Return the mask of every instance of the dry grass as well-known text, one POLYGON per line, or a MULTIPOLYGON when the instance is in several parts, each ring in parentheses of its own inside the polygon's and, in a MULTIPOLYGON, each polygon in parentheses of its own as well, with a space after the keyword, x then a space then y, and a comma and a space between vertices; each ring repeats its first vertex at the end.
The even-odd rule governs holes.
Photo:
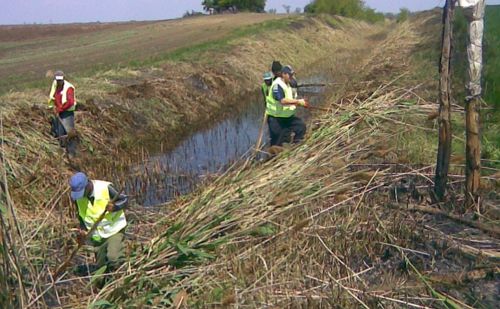
POLYGON ((38 81, 48 70, 61 69, 72 76, 84 72, 94 72, 103 68, 112 68, 120 65, 127 66, 132 60, 137 63, 164 56, 167 52, 201 43, 223 38, 236 29, 250 25, 283 18, 283 15, 265 14, 232 14, 197 18, 150 22, 115 23, 98 25, 88 25, 24 26, 11 27, 5 31, 2 27, 2 34, 0 38, 0 80, 0 90, 22 89, 21 84, 38 81))
MULTIPOLYGON (((356 51, 366 43, 362 37, 355 36, 354 26, 367 29, 366 34, 379 33, 383 28, 369 29, 365 25, 347 21, 343 31, 334 30, 317 21, 308 19, 303 21, 303 27, 292 31, 277 30, 279 42, 269 40, 276 35, 272 32, 250 39, 240 39, 230 43, 233 51, 214 63, 210 61, 221 54, 215 50, 208 50, 196 63, 168 62, 159 67, 137 70, 126 69, 98 73, 93 79, 82 78, 75 81, 82 108, 77 115, 77 122, 82 145, 80 162, 68 162, 56 141, 46 133, 48 125, 46 118, 50 113, 43 107, 47 97, 44 89, 36 89, 24 92, 12 92, 2 96, 3 138, 3 159, 10 189, 20 220, 22 238, 26 243, 27 252, 21 257, 34 271, 41 286, 36 285, 27 289, 27 303, 42 307, 52 304, 67 304, 87 283, 88 278, 71 276, 62 278, 51 278, 50 273, 75 244, 67 228, 78 224, 68 196, 66 182, 73 170, 83 168, 91 177, 108 179, 111 172, 119 178, 127 175, 127 166, 141 155, 142 146, 150 146, 147 141, 153 140, 158 144, 158 136, 167 136, 171 147, 178 141, 169 137, 179 132, 189 133, 183 125, 189 124, 194 128, 205 119, 213 120, 213 116, 228 108, 227 98, 253 92, 262 72, 275 57, 286 63, 294 63, 298 71, 315 59, 324 57, 332 50, 337 50, 351 36, 351 48, 356 51), (291 42, 296 42, 296 50, 275 48, 281 45, 288 47, 291 42), (56 289, 52 288, 53 279, 57 281, 56 289), (119 159, 110 164, 110 158, 119 159), (249 69, 248 63, 256 64, 249 69)), ((150 220, 155 216, 138 209, 136 215, 132 215, 132 226, 149 227, 151 233, 161 227, 150 220)), ((92 260, 88 251, 83 251, 77 263, 88 263, 92 260)), ((242 104, 240 100, 228 103, 235 108, 242 104)), ((176 138, 180 140, 184 136, 178 133, 176 138)))
MULTIPOLYGON (((494 264, 481 253, 484 249, 466 250, 458 235, 441 228, 445 222, 406 211, 404 205, 426 202, 425 190, 432 182, 432 165, 397 164, 404 154, 391 143, 401 130, 430 130, 423 124, 405 122, 402 116, 409 113, 425 120, 432 105, 420 92, 420 82, 411 82, 408 59, 420 38, 416 32, 419 24, 404 23, 390 33, 383 44, 373 50, 372 57, 361 62, 363 72, 331 98, 331 112, 316 119, 318 126, 303 145, 282 152, 274 159, 262 164, 248 162, 227 172, 195 193, 166 206, 161 220, 156 219, 158 215, 134 211, 132 226, 148 232, 133 231, 137 239, 131 249, 128 262, 112 276, 112 281, 98 292, 85 288, 91 276, 68 275, 54 281, 43 277, 54 267, 63 248, 70 248, 73 243, 64 236, 72 214, 57 200, 66 189, 59 170, 55 163, 44 166, 42 175, 52 175, 47 184, 37 174, 30 180, 28 171, 38 165, 32 163, 27 169, 19 162, 15 151, 24 147, 31 155, 45 153, 33 145, 26 146, 21 141, 37 138, 23 126, 9 124, 6 161, 13 184, 23 178, 25 186, 18 189, 19 199, 28 186, 35 185, 51 192, 34 191, 31 201, 48 200, 42 209, 34 213, 21 206, 24 218, 34 218, 34 222, 23 221, 24 238, 28 243, 29 251, 39 255, 32 263, 44 284, 29 290, 29 302, 44 308, 50 302, 72 308, 90 306, 143 307, 188 306, 197 307, 237 306, 256 307, 366 307, 457 307, 476 300, 464 298, 461 287, 444 285, 436 274, 452 273, 483 267, 488 277, 494 264)), ((265 56, 266 38, 249 41, 238 47, 226 59, 235 74, 244 72, 245 62, 254 63, 259 58, 282 57, 292 62, 309 49, 306 33, 319 28, 318 44, 327 44, 324 39, 333 35, 346 40, 353 37, 353 33, 344 34, 317 24, 305 29, 301 38, 294 37, 300 52, 274 49, 277 54, 265 56)), ((186 72, 217 90, 231 84, 233 76, 216 64, 208 70, 196 65, 182 64, 177 72, 186 72)), ((119 89, 133 95, 135 87, 147 86, 155 97, 163 97, 167 88, 177 90, 193 81, 173 82, 174 77, 164 77, 119 89)), ((93 115, 83 114, 89 125, 81 135, 100 143, 98 153, 103 161, 110 156, 101 154, 106 150, 114 148, 91 122, 93 115)), ((251 88, 259 76, 259 67, 241 78, 242 89, 251 88)), ((476 242, 467 246, 475 248, 479 244, 498 245, 498 239, 483 238, 478 231, 476 242)), ((479 275, 480 288, 488 288, 489 280, 479 275)), ((89 263, 88 253, 79 257, 79 263, 89 263)), ((161 116, 166 100, 153 112, 161 116)), ((107 111, 99 101, 96 106, 105 116, 107 111)), ((131 106, 132 101, 123 100, 118 106, 131 106)), ((104 124, 117 125, 109 117, 104 124)), ((486 298, 495 293, 484 289, 486 298)), ((41 155, 40 163, 51 162, 41 155)), ((304 56, 303 65, 312 60, 304 56)), ((178 65, 166 64, 174 70, 178 65)))
MULTIPOLYGON (((398 184, 414 178, 418 185, 429 183, 429 167, 398 166, 402 171, 388 167, 394 158, 381 165, 390 151, 386 148, 393 135, 385 129, 388 120, 397 121, 399 115, 408 112, 404 100, 418 98, 412 87, 404 88, 395 85, 400 77, 375 87, 365 88, 366 98, 353 100, 341 109, 333 107, 331 113, 319 119, 321 125, 302 146, 283 152, 276 158, 260 166, 247 164, 209 184, 191 200, 177 203, 168 220, 157 223, 163 232, 152 240, 142 251, 135 252, 127 265, 121 268, 110 283, 95 296, 94 300, 104 299, 117 306, 143 305, 157 307, 179 304, 179 294, 193 307, 227 306, 266 307, 366 307, 468 307, 462 301, 446 294, 448 290, 433 287, 422 274, 450 271, 440 263, 461 264, 461 256, 442 255, 420 224, 423 219, 393 209, 391 193, 394 189, 404 202, 422 203, 418 190, 401 193, 398 184), (366 152, 372 152, 378 160, 365 160, 366 152)), ((408 23, 394 31, 366 65, 366 70, 370 72, 386 65, 380 63, 381 53, 392 55, 391 73, 382 75, 387 77, 406 68, 404 62, 396 67, 393 63, 406 55, 417 42, 415 33, 408 23)), ((427 103, 423 102, 414 108, 425 116, 427 103)))

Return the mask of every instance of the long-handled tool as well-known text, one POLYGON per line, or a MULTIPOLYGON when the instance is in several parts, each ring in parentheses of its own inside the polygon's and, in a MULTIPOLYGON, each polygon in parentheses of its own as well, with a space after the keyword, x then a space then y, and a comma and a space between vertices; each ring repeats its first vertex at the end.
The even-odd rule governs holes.
POLYGON ((310 87, 324 87, 330 85, 339 85, 343 84, 339 82, 337 83, 331 82, 333 83, 315 83, 301 84, 297 85, 297 88, 310 87))
POLYGON ((264 128, 266 124, 267 120, 267 113, 264 113, 263 121, 262 122, 259 132, 257 142, 256 142, 254 155, 256 155, 260 150, 260 149, 262 142, 264 132, 264 128))
POLYGON ((315 110, 323 111, 328 112, 332 111, 330 110, 332 109, 319 107, 313 106, 309 106, 308 109, 315 110))
MULTIPOLYGON (((57 269, 55 273, 55 278, 59 277, 66 269, 76 254, 83 245, 84 241, 79 241, 77 246, 71 253, 68 257, 57 269)), ((104 218, 108 212, 106 207, 104 211, 98 218, 94 223, 90 230, 86 233, 85 237, 85 241, 90 235, 91 236, 93 233, 97 228, 99 224, 104 218)), ((119 191, 119 193, 109 202, 113 204, 120 196, 123 191, 119 191)))

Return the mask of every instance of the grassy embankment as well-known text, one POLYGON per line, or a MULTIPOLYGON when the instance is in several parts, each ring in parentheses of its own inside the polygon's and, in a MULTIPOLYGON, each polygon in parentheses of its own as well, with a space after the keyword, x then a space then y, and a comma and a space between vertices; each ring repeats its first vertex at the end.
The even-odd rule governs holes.
MULTIPOLYGON (((27 89, 23 92, 10 92, 1 96, 3 135, 2 156, 8 184, 27 251, 20 254, 22 262, 33 268, 32 279, 42 275, 28 290, 28 302, 33 301, 51 280, 45 277, 65 256, 65 248, 71 248, 74 243, 67 226, 77 226, 67 193, 67 179, 74 168, 82 168, 92 177, 108 179, 110 168, 121 169, 126 176, 127 165, 144 146, 153 141, 159 144, 182 138, 181 132, 188 132, 186 125, 193 129, 199 122, 210 122, 225 109, 234 112, 242 102, 231 102, 228 98, 248 97, 260 82, 262 72, 267 69, 273 59, 280 59, 284 63, 292 63, 300 71, 307 73, 317 60, 336 52, 341 61, 349 62, 353 54, 365 51, 366 45, 378 43, 370 38, 386 31, 381 27, 338 18, 333 28, 317 18, 299 17, 244 28, 236 31, 228 38, 200 44, 170 53, 150 62, 138 62, 131 65, 149 65, 135 69, 123 68, 96 72, 90 75, 71 74, 71 79, 76 85, 82 108, 76 115, 83 146, 80 153, 80 166, 68 165, 56 141, 47 134, 46 112, 43 104, 46 100, 46 87, 27 89)), ((70 288, 72 298, 81 290, 87 279, 71 274, 70 282, 79 282, 70 288)), ((131 215, 133 227, 135 219, 147 221, 147 214, 131 215)), ((81 262, 86 260, 84 255, 76 259, 81 262)), ((69 296, 62 292, 62 300, 69 296)), ((45 298, 36 298, 39 302, 45 298)))
MULTIPOLYGON (((485 22, 483 88, 483 98, 486 103, 481 113, 482 133, 482 151, 483 165, 487 168, 482 171, 485 175, 493 174, 488 168, 500 168, 500 137, 498 133, 500 116, 500 89, 498 85, 500 66, 500 62, 497 51, 500 46, 499 20, 500 12, 500 6, 490 6, 486 6, 485 22)), ((455 15, 454 36, 454 56, 452 64, 454 72, 452 86, 454 102, 463 108, 465 97, 465 83, 467 76, 467 54, 466 50, 467 30, 467 21, 458 7, 455 15)), ((411 158, 412 162, 430 163, 434 161, 437 147, 437 131, 430 134, 411 134, 400 139, 407 148, 413 149, 411 158)), ((465 160, 465 121, 463 113, 456 109, 452 116, 452 131, 454 135, 452 147, 452 162, 456 167, 454 172, 460 172, 465 160)), ((416 53, 417 59, 414 68, 420 75, 439 79, 438 73, 435 69, 436 63, 440 53, 440 37, 434 34, 437 28, 433 28, 434 36, 432 40, 433 48, 425 48, 416 53)))
MULTIPOLYGON (((500 55, 498 51, 500 48, 500 5, 491 5, 486 7, 485 18, 484 49, 483 59, 484 63, 483 78, 483 98, 486 104, 483 108, 481 115, 482 129, 482 156, 485 160, 484 165, 500 168, 500 134, 498 133, 500 129, 500 87, 499 83, 500 77, 500 55)), ((458 53, 457 58, 467 58, 466 47, 466 20, 460 12, 457 15, 456 28, 458 35, 456 48, 462 50, 458 53)), ((463 61, 457 61, 458 73, 456 88, 461 90, 458 94, 457 100, 463 97, 463 92, 465 81, 466 73, 463 61)))
POLYGON ((214 16, 207 18, 196 18, 153 22, 55 25, 23 26, 1 26, 0 45, 0 88, 2 92, 11 89, 24 91, 26 84, 46 88, 46 83, 42 78, 48 70, 64 68, 71 78, 74 72, 80 76, 91 76, 96 72, 119 67, 129 67, 130 63, 153 62, 162 58, 180 48, 186 48, 199 44, 223 40, 227 37, 235 37, 234 32, 243 27, 267 21, 278 21, 285 16, 262 14, 242 14, 238 16, 214 16))
POLYGON ((362 66, 360 76, 329 100, 341 105, 332 105, 332 112, 318 119, 319 126, 301 146, 287 151, 263 165, 247 165, 226 175, 172 206, 175 210, 165 219, 155 224, 159 234, 145 247, 131 251, 130 262, 114 275, 114 280, 88 301, 98 307, 161 306, 187 304, 194 307, 221 306, 330 307, 357 308, 387 307, 487 308, 496 304, 498 244, 498 229, 472 224, 476 242, 468 242, 471 236, 464 226, 448 218, 411 212, 428 203, 426 188, 432 184, 433 165, 427 161, 435 158, 435 145, 426 150, 425 146, 436 143, 433 123, 424 121, 438 106, 434 102, 437 95, 436 59, 423 56, 436 55, 436 33, 440 33, 440 16, 435 12, 395 27, 386 40, 362 66), (493 244, 489 249, 478 247, 478 243, 493 244), (482 232, 488 229, 493 238, 482 232))

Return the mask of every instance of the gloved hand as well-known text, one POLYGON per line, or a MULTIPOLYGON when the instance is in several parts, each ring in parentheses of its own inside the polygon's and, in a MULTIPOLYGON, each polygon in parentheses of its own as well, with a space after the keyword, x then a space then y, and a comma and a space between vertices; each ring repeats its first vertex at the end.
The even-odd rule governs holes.
POLYGON ((83 230, 79 229, 78 231, 77 238, 77 243, 79 244, 83 244, 86 240, 87 236, 87 232, 83 230))
POLYGON ((114 208, 114 206, 115 206, 113 202, 109 202, 106 208, 107 211, 109 212, 113 212, 114 208))
POLYGON ((309 107, 309 103, 304 99, 299 99, 298 102, 299 100, 299 105, 303 107, 307 108, 309 107))

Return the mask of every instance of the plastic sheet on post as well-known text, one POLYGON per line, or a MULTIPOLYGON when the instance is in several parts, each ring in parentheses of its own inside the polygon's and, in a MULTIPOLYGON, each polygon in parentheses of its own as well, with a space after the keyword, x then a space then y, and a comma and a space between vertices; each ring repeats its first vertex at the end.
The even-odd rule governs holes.
POLYGON ((467 100, 468 100, 481 95, 481 90, 482 54, 482 45, 484 29, 484 16, 485 0, 459 0, 459 5, 466 7, 464 10, 464 14, 468 20, 469 24, 468 30, 469 40, 467 49, 468 59, 468 70, 469 80, 466 87, 468 91, 467 100), (464 6, 464 4, 472 4, 469 6, 464 6))
POLYGON ((481 95, 481 82, 482 60, 482 48, 483 26, 484 28, 483 20, 478 20, 470 23, 469 28, 469 39, 470 41, 467 50, 469 66, 468 71, 470 79, 468 83, 467 88, 469 91, 469 96, 473 97, 481 95))
POLYGON ((482 0, 458 0, 458 3, 460 7, 464 7, 465 8, 474 6, 479 2, 482 0))

